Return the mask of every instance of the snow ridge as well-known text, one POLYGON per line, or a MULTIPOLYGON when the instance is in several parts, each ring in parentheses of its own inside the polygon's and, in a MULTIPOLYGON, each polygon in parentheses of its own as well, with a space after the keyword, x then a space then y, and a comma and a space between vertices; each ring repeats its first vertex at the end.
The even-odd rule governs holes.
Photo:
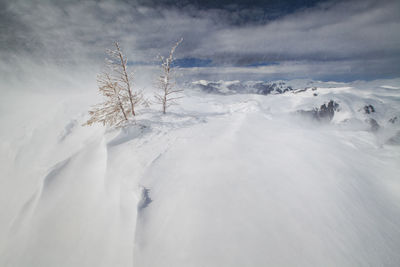
POLYGON ((400 118, 399 90, 387 87, 399 87, 399 80, 343 83, 328 83, 313 81, 283 81, 273 82, 251 81, 199 81, 186 88, 184 100, 163 117, 155 107, 138 110, 137 120, 125 128, 79 127, 86 120, 85 113, 89 105, 80 95, 55 95, 44 100, 39 96, 11 96, 4 102, 31 103, 29 111, 16 106, 10 116, 1 118, 5 131, 1 132, 0 169, 0 236, 0 266, 295 266, 397 266, 400 261, 400 186, 399 147, 400 118), (66 101, 64 105, 58 104, 60 97, 66 101))

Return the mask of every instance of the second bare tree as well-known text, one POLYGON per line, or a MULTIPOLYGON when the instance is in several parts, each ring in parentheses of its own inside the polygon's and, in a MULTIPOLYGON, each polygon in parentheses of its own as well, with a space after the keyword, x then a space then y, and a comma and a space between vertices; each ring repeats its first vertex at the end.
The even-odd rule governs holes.
POLYGON ((167 58, 160 56, 162 70, 162 74, 159 77, 158 82, 158 86, 161 92, 156 94, 155 95, 156 101, 162 105, 162 110, 163 114, 166 114, 167 108, 177 103, 174 101, 183 97, 178 94, 184 91, 180 89, 175 89, 175 84, 173 74, 173 66, 174 58, 173 56, 176 49, 183 40, 182 37, 171 49, 168 57, 167 58))

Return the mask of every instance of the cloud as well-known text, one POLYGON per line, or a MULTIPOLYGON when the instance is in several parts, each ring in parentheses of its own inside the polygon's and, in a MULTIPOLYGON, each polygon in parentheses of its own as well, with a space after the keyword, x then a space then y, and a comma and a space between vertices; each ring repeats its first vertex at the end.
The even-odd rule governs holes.
MULTIPOLYGON (((211 8, 206 9, 180 2, 184 8, 168 7, 169 1, 157 6, 157 1, 143 6, 140 1, 130 3, 123 1, 62 1, 53 3, 49 1, 27 1, 19 0, 3 4, 0 46, 0 58, 6 63, 32 61, 41 64, 76 65, 100 64, 104 57, 104 51, 111 46, 114 39, 119 41, 131 61, 138 62, 154 62, 158 54, 165 54, 173 43, 182 36, 185 40, 177 51, 176 56, 181 59, 191 59, 211 61, 214 66, 201 69, 201 74, 208 70, 216 73, 231 71, 235 74, 240 69, 242 73, 253 72, 257 74, 264 71, 267 76, 273 71, 277 76, 315 78, 334 76, 348 79, 361 77, 372 78, 400 76, 400 1, 358 1, 324 2, 277 16, 273 20, 265 19, 269 12, 252 6, 242 10, 232 9, 211 8), (243 69, 249 65, 265 65, 271 63, 275 65, 253 68, 243 69)), ((3 70, 9 67, 2 65, 3 70)))

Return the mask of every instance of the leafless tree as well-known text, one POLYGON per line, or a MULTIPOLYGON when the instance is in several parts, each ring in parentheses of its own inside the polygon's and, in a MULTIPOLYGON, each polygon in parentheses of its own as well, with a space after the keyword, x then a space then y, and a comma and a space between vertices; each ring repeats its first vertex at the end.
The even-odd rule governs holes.
POLYGON ((108 73, 103 73, 98 76, 98 84, 99 92, 105 97, 104 102, 96 105, 89 112, 90 118, 85 125, 91 125, 97 122, 107 125, 111 126, 115 125, 119 125, 128 120, 127 112, 126 112, 120 91, 120 90, 116 83, 112 81, 108 73))
POLYGON ((108 57, 106 60, 106 66, 105 71, 98 75, 98 87, 99 91, 105 98, 104 102, 94 106, 92 110, 88 112, 91 117, 86 123, 87 126, 97 122, 104 124, 102 125, 117 126, 129 120, 129 117, 135 117, 135 106, 140 103, 142 99, 142 95, 140 91, 133 92, 131 82, 133 79, 133 74, 129 74, 127 68, 127 59, 123 54, 118 43, 115 41, 115 50, 107 50, 108 57))
POLYGON ((167 58, 160 56, 162 70, 162 74, 159 76, 158 85, 161 91, 155 95, 156 101, 162 105, 162 112, 165 114, 168 107, 177 103, 175 101, 183 96, 176 95, 184 90, 175 89, 175 83, 173 80, 173 72, 172 63, 175 61, 173 56, 176 49, 183 40, 182 37, 171 49, 168 57, 167 58))

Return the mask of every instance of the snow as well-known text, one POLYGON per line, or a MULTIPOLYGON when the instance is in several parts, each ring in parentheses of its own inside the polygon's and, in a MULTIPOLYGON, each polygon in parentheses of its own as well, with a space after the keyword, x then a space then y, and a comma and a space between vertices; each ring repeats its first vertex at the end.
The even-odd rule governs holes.
MULTIPOLYGON (((327 83, 305 80, 285 81, 294 88, 317 87, 302 92, 265 95, 242 92, 238 94, 212 94, 193 88, 186 88, 184 99, 164 116, 156 106, 139 109, 137 121, 123 129, 107 129, 100 126, 83 127, 89 107, 97 101, 95 85, 91 84, 84 90, 63 90, 51 92, 5 91, 1 100, 0 167, 0 266, 399 266, 400 259, 400 144, 391 141, 400 131, 400 122, 389 122, 394 116, 400 118, 400 92, 386 86, 400 87, 400 79, 378 81, 345 83, 327 83), (318 108, 331 100, 337 102, 340 109, 330 122, 320 122, 301 115, 297 111, 318 108), (372 132, 368 119, 374 119, 381 126, 377 132, 372 132), (376 112, 367 115, 363 110, 364 105, 373 105, 376 112)), ((219 81, 223 90, 241 81, 219 81)), ((197 84, 207 85, 209 81, 198 81, 197 84)))

